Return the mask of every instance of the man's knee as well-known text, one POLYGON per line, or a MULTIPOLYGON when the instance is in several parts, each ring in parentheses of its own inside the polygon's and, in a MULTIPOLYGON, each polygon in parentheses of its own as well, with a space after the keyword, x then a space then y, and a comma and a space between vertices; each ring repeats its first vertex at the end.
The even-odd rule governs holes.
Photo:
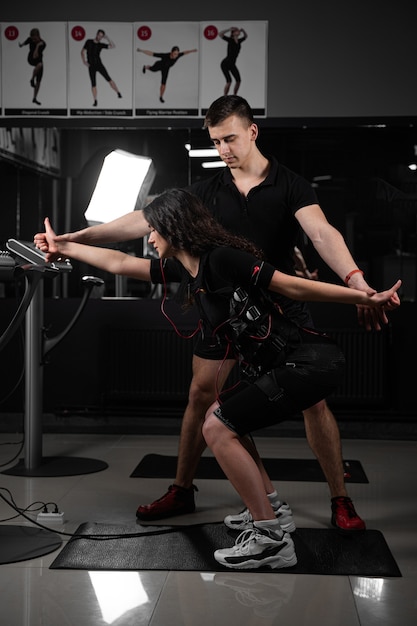
POLYGON ((210 377, 204 377, 200 375, 197 377, 193 377, 189 389, 188 404, 197 407, 201 407, 205 410, 213 403, 216 398, 215 386, 210 377))
POLYGON ((326 400, 323 399, 317 403, 307 409, 303 410, 303 416, 305 421, 316 420, 325 417, 329 416, 333 417, 332 413, 328 407, 326 400))

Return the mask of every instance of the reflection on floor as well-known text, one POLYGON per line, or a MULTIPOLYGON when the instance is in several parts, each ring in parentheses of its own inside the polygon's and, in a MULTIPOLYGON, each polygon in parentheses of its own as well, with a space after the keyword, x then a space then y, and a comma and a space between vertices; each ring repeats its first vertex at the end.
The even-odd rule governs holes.
MULTIPOLYGON (((122 625, 181 626, 250 626, 284 624, 303 626, 414 626, 417 622, 417 503, 415 481, 417 458, 415 441, 358 439, 343 440, 344 457, 361 461, 370 484, 349 484, 349 492, 368 527, 382 531, 402 574, 399 578, 370 578, 241 572, 95 571, 51 570, 50 565, 76 528, 84 522, 132 523, 138 503, 149 502, 163 494, 169 483, 164 479, 129 478, 141 458, 150 452, 169 455, 176 454, 178 438, 172 435, 64 434, 43 435, 43 453, 45 457, 70 456, 97 459, 108 464, 107 470, 72 476, 29 477, 4 474, 0 477, 1 494, 8 499, 12 496, 17 506, 23 509, 36 502, 55 502, 64 513, 65 524, 53 527, 64 532, 61 547, 42 557, 0 565, 0 588, 2 623, 8 626, 53 626, 69 624, 80 626, 122 625)), ((279 492, 292 506, 297 527, 326 529, 331 521, 327 484, 310 482, 275 482, 279 492)), ((241 509, 240 499, 226 480, 198 480, 197 513, 173 519, 168 523, 196 523, 221 521, 226 514, 241 509)), ((304 438, 259 437, 256 442, 264 457, 313 458, 304 438)), ((3 472, 13 467, 20 435, 0 434, 0 463, 3 472)), ((3 525, 31 526, 30 522, 15 513, 4 500, 0 500, 0 518, 3 525)))

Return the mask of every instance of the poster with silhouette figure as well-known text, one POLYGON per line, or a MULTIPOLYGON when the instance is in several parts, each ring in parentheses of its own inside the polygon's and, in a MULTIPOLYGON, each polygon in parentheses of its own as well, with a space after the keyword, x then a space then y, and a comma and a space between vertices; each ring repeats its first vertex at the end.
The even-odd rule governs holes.
POLYGON ((135 116, 150 117, 154 116, 177 117, 190 117, 198 115, 199 88, 199 24, 191 22, 142 22, 134 24, 134 72, 135 94, 135 116))
POLYGON ((132 104, 132 23, 121 23, 86 22, 80 21, 68 23, 69 77, 68 98, 70 116, 83 117, 131 117, 133 113, 132 104))
POLYGON ((214 21, 200 23, 200 92, 199 106, 203 116, 213 100, 222 95, 229 94, 237 94, 248 100, 257 116, 266 116, 267 74, 268 21, 247 21, 238 19, 234 21, 214 21))
POLYGON ((41 117, 54 117, 67 116, 67 68, 66 23, 58 22, 15 22, 1 24, 1 53, 2 111, 4 116, 41 117))

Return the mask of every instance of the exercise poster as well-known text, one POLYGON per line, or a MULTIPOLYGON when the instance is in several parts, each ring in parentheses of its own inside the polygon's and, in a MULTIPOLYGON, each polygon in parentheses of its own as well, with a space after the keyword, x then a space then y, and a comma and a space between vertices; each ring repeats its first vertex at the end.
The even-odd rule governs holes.
POLYGON ((56 22, 16 22, 8 24, 2 24, 1 35, 2 101, 3 115, 8 116, 37 116, 54 117, 67 115, 67 34, 66 23, 56 22))
POLYGON ((129 117, 133 116, 132 61, 132 23, 72 22, 68 24, 68 48, 69 60, 68 99, 69 115, 77 117, 129 117))
POLYGON ((185 22, 139 22, 134 25, 135 111, 136 116, 198 116, 199 90, 199 23, 185 22))
POLYGON ((211 21, 203 22, 101 22, 97 21, 49 22, 20 22, 0 24, 1 40, 1 117, 80 117, 101 118, 204 117, 207 109, 216 98, 224 94, 238 94, 248 99, 257 117, 266 116, 268 22, 263 21, 211 21))
POLYGON ((267 22, 261 21, 237 21, 213 21, 200 23, 200 93, 199 106, 203 116, 214 99, 225 94, 237 94, 248 100, 257 116, 266 116, 267 66, 267 22))

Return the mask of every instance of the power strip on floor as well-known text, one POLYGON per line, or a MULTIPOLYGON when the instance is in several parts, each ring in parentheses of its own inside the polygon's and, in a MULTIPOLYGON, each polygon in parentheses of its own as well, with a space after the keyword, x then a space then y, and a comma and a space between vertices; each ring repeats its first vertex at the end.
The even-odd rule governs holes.
POLYGON ((53 523, 62 524, 64 521, 64 513, 62 512, 55 513, 49 512, 40 512, 37 516, 37 522, 40 523, 53 523))

